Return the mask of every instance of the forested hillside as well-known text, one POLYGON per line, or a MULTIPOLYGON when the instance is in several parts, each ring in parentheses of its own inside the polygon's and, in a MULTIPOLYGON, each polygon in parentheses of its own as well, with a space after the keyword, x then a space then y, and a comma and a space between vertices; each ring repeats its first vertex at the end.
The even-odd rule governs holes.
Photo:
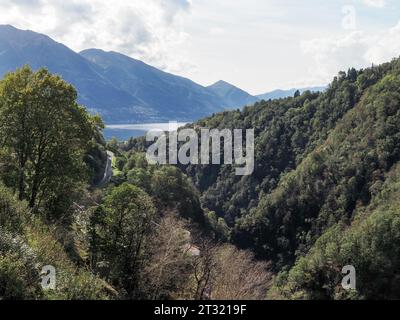
MULTIPOLYGON (((186 166, 182 168, 190 177, 201 194, 201 203, 219 237, 230 240, 239 247, 252 250, 260 260, 271 262, 271 268, 278 276, 269 294, 269 298, 397 298, 399 282, 397 249, 399 245, 396 213, 399 209, 396 167, 400 159, 400 60, 362 70, 350 69, 337 75, 324 93, 298 92, 291 98, 259 102, 243 111, 225 112, 197 122, 194 127, 256 129, 256 167, 253 175, 244 177, 236 176, 233 166, 186 166), (341 288, 341 268, 345 265, 354 265, 359 275, 359 290, 347 296, 341 288)), ((129 141, 128 148, 139 148, 144 145, 141 139, 129 141)))
POLYGON ((241 247, 253 249, 260 259, 271 261, 274 271, 286 270, 296 264, 289 273, 280 274, 272 296, 278 292, 280 298, 341 298, 340 286, 341 268, 345 265, 354 265, 358 271, 360 286, 354 298, 398 298, 399 274, 399 257, 398 218, 395 214, 399 210, 396 165, 400 159, 400 60, 389 63, 359 71, 352 69, 334 79, 325 93, 315 95, 309 92, 284 100, 263 102, 242 112, 229 113, 205 120, 199 125, 206 126, 255 128, 257 132, 256 151, 256 170, 254 176, 237 178, 231 168, 205 167, 191 167, 185 168, 202 192, 203 205, 223 217, 230 227, 233 242, 241 247))

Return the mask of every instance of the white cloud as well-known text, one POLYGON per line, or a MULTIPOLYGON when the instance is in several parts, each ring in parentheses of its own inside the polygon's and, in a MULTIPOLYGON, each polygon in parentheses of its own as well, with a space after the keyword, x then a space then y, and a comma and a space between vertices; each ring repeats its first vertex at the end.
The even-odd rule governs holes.
POLYGON ((378 64, 389 61, 393 58, 400 56, 400 21, 397 25, 387 30, 373 34, 360 31, 354 31, 342 36, 319 38, 302 42, 301 45, 302 51, 313 59, 313 63, 309 70, 309 78, 316 83, 327 83, 331 81, 333 76, 340 70, 346 70, 351 67, 359 68, 368 67, 373 63, 378 64))
POLYGON ((386 32, 381 35, 377 35, 376 37, 372 37, 370 41, 370 45, 365 55, 365 59, 374 63, 377 64, 386 62, 395 57, 400 57, 400 21, 397 25, 391 28, 386 32))
POLYGON ((218 27, 214 27, 210 29, 209 32, 212 36, 223 36, 225 33, 225 29, 218 27))
POLYGON ((77 51, 93 47, 117 51, 127 54, 159 67, 173 71, 177 71, 185 65, 184 58, 172 53, 171 48, 185 40, 187 36, 180 26, 180 16, 188 12, 191 7, 191 0, 137 0, 133 1, 117 0, 112 1, 102 0, 0 0, 0 23, 7 23, 23 29, 29 29, 46 34, 68 45, 77 51))
POLYGON ((333 37, 319 38, 308 41, 302 42, 301 46, 304 53, 312 57, 314 62, 310 67, 309 73, 307 77, 312 78, 315 83, 327 83, 331 81, 333 76, 337 74, 338 71, 349 68, 351 66, 358 68, 363 66, 367 63, 363 58, 368 47, 362 32, 358 31, 354 31, 342 37, 333 37))
POLYGON ((386 3, 386 1, 384 0, 363 0, 364 3, 368 6, 372 7, 381 8, 385 7, 386 3))

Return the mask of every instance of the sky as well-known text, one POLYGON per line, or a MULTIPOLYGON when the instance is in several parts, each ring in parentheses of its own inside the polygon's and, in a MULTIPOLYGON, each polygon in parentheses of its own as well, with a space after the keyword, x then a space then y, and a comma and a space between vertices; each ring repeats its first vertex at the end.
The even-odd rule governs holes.
POLYGON ((128 0, 0 0, 0 24, 10 24, 21 29, 27 29, 46 34, 78 52, 90 48, 98 48, 108 51, 118 51, 166 71, 189 78, 203 85, 209 85, 221 79, 231 83, 253 94, 259 94, 276 89, 298 88, 328 84, 337 73, 350 67, 362 68, 388 61, 400 55, 400 1, 396 0, 128 0))

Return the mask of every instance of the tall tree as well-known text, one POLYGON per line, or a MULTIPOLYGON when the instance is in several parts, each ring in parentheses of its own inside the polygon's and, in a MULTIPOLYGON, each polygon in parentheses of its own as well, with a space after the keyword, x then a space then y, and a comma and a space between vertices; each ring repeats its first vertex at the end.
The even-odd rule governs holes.
POLYGON ((96 265, 93 266, 108 279, 112 284, 126 292, 128 298, 133 298, 137 296, 138 292, 138 277, 147 259, 149 241, 148 239, 153 227, 153 220, 155 216, 155 208, 150 197, 142 190, 134 186, 128 184, 124 184, 118 187, 115 187, 109 195, 105 197, 104 202, 96 211, 92 217, 91 250, 95 256, 91 259, 96 265))
POLYGON ((6 149, 12 156, 14 163, 13 169, 10 174, 14 176, 14 188, 18 193, 20 199, 28 201, 30 207, 36 210, 41 204, 57 208, 59 204, 68 198, 68 193, 87 179, 83 158, 89 144, 96 133, 96 127, 99 123, 98 118, 89 116, 85 109, 77 104, 77 93, 73 86, 65 82, 58 76, 50 74, 47 70, 43 69, 33 72, 30 67, 26 66, 13 73, 9 73, 0 83, 0 135, 1 147, 6 149))

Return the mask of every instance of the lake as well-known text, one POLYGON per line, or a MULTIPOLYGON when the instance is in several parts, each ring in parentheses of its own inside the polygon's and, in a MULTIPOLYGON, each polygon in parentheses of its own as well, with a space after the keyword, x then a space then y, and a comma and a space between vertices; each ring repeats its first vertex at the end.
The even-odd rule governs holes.
POLYGON ((185 126, 187 123, 150 123, 146 124, 125 124, 111 125, 107 125, 104 131, 104 135, 107 141, 114 137, 121 141, 126 141, 132 137, 136 137, 145 136, 148 131, 153 130, 160 130, 164 131, 177 130, 173 127, 177 128, 185 126))

